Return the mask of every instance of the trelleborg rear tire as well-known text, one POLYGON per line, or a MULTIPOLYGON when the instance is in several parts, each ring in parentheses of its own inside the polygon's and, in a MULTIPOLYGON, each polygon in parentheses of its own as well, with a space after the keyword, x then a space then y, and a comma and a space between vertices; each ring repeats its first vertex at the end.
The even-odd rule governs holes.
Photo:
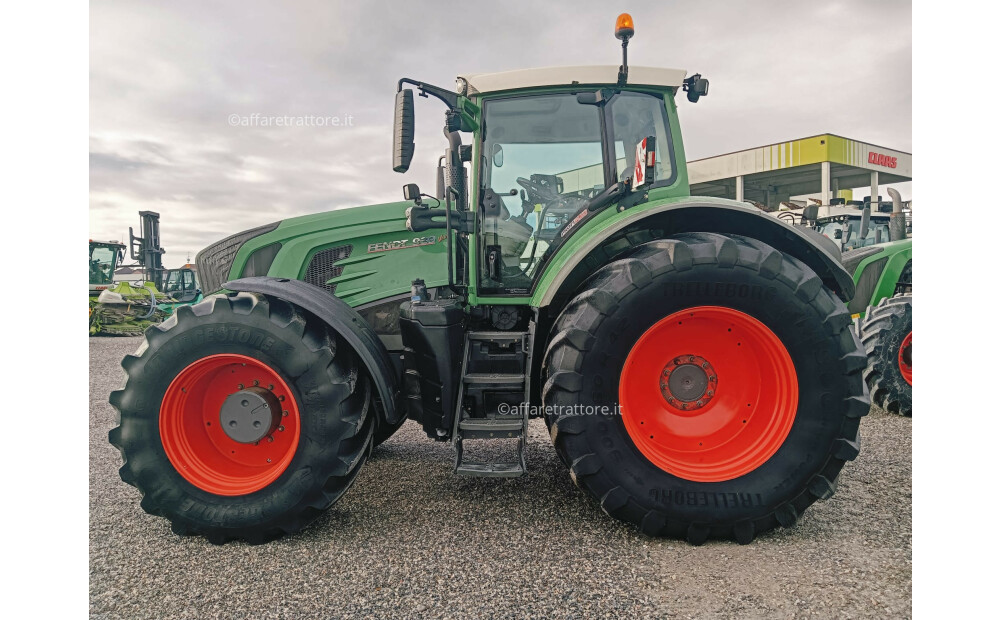
POLYGON ((791 526, 810 504, 833 494, 841 467, 859 453, 858 423, 871 407, 861 373, 866 361, 845 306, 805 264, 759 241, 734 235, 688 233, 645 244, 635 252, 598 270, 557 319, 546 355, 543 398, 555 448, 569 465, 574 482, 598 500, 607 514, 634 524, 649 535, 680 537, 698 545, 709 538, 733 538, 742 544, 777 526, 791 526))
POLYGON ((148 513, 168 518, 177 534, 202 534, 217 545, 236 538, 257 544, 303 528, 331 505, 351 486, 369 453, 375 421, 370 384, 350 347, 322 321, 283 300, 245 293, 212 296, 194 306, 182 306, 162 324, 148 328, 140 348, 121 362, 127 376, 123 389, 111 393, 110 402, 119 412, 119 424, 109 432, 109 440, 122 453, 121 479, 142 491, 141 507, 148 513))

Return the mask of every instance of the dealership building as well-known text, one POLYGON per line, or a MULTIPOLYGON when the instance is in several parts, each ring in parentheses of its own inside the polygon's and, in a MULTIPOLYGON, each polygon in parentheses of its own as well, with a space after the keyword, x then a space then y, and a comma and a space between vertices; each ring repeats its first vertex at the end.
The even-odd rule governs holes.
POLYGON ((691 195, 713 196, 762 203, 773 209, 794 196, 818 194, 825 205, 833 198, 852 199, 851 188, 870 187, 870 195, 878 196, 878 186, 912 180, 912 154, 831 134, 822 134, 796 140, 764 146, 687 162, 691 195))

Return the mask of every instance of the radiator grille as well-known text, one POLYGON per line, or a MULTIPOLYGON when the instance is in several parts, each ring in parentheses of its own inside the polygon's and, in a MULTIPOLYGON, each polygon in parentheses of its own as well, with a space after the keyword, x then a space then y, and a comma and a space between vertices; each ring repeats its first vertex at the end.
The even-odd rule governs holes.
POLYGON ((304 278, 305 281, 335 294, 336 283, 326 283, 330 279, 341 275, 343 267, 335 265, 335 262, 348 258, 352 251, 352 245, 345 245, 323 250, 315 254, 308 265, 304 278))

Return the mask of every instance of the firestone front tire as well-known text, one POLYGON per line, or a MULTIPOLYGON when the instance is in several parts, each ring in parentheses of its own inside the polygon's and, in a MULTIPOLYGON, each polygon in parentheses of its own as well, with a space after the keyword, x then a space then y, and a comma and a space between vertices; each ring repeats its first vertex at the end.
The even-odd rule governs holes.
POLYGON ((111 393, 110 402, 119 411, 119 424, 109 432, 109 440, 122 454, 121 479, 141 491, 144 511, 168 519, 175 534, 200 534, 216 545, 238 538, 257 544, 300 530, 330 506, 351 486, 369 453, 375 422, 369 382, 350 347, 323 322, 283 300, 245 293, 212 296, 194 306, 181 306, 173 316, 146 331, 144 343, 121 363, 127 375, 123 389, 111 393))
POLYGON ((812 502, 832 496, 842 467, 859 453, 858 423, 871 406, 861 374, 866 362, 846 308, 805 264, 759 241, 734 235, 690 233, 646 244, 630 255, 601 268, 558 317, 547 353, 543 395, 554 444, 577 485, 592 495, 609 515, 633 524, 649 535, 682 538, 699 545, 709 538, 731 538, 743 544, 778 526, 790 527, 812 502))

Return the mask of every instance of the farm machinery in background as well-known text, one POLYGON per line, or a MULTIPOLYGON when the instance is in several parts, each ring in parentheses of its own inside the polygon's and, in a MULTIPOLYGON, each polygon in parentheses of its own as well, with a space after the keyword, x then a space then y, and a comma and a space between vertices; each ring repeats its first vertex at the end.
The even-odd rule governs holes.
POLYGON ((810 205, 802 209, 773 212, 774 216, 796 224, 813 228, 836 243, 842 252, 841 260, 848 272, 852 274, 856 289, 854 297, 847 304, 869 359, 865 376, 874 403, 888 411, 904 415, 912 415, 912 223, 897 190, 888 188, 892 202, 883 202, 879 199, 824 205, 810 205))
POLYGON ((163 320, 180 305, 195 303, 201 299, 195 272, 189 268, 164 270, 161 258, 165 251, 160 244, 158 212, 140 211, 141 236, 135 236, 131 226, 129 230, 130 242, 128 246, 117 241, 101 242, 90 241, 90 292, 89 331, 91 335, 108 335, 131 336, 141 335, 146 328, 163 320), (123 265, 126 246, 134 263, 131 267, 141 267, 141 281, 115 281, 115 270, 123 265))

